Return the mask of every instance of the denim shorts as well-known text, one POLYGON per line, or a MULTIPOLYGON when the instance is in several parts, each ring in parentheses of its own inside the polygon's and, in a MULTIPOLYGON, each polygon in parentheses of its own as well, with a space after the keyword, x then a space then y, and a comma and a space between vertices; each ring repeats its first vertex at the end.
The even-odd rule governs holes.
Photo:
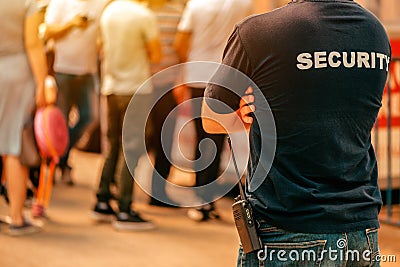
POLYGON ((331 234, 313 234, 289 232, 270 225, 260 220, 259 234, 264 246, 262 251, 244 254, 240 245, 237 267, 244 267, 281 266, 299 266, 303 267, 322 266, 332 267, 343 266, 380 266, 379 259, 378 232, 377 228, 360 231, 331 234))

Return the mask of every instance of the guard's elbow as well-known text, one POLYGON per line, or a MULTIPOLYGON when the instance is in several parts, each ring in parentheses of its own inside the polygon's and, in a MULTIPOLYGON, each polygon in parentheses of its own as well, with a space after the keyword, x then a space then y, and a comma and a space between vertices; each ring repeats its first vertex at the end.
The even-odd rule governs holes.
POLYGON ((213 131, 213 129, 210 124, 209 121, 211 120, 204 118, 202 118, 202 126, 205 132, 209 133, 213 133, 212 129, 213 131))
POLYGON ((225 128, 220 124, 214 120, 211 119, 206 117, 202 117, 202 125, 205 132, 212 134, 226 134, 227 132, 225 128))

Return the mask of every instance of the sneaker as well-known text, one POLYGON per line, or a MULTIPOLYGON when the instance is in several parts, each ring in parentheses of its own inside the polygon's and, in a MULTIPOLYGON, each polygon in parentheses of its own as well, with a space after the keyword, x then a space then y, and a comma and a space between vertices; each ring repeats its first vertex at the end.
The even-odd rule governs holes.
POLYGON ((115 220, 115 218, 116 214, 112 208, 109 203, 105 202, 97 202, 92 212, 91 213, 91 218, 97 221, 102 222, 111 222, 115 220))
POLYGON ((113 227, 118 230, 132 231, 147 230, 154 229, 155 227, 154 223, 150 221, 144 219, 137 213, 133 211, 128 212, 119 212, 117 215, 117 220, 112 223, 113 227))
POLYGON ((14 225, 10 224, 8 234, 11 236, 19 236, 32 234, 40 232, 43 229, 39 226, 25 221, 23 225, 19 226, 14 225))
POLYGON ((205 216, 204 211, 203 213, 201 209, 194 208, 187 210, 187 216, 192 220, 200 222, 201 221, 205 221, 205 216))
POLYGON ((188 210, 187 215, 192 220, 200 222, 201 221, 206 221, 210 219, 218 219, 221 217, 220 216, 215 210, 215 209, 214 205, 210 204, 208 204, 201 207, 190 209, 188 210))

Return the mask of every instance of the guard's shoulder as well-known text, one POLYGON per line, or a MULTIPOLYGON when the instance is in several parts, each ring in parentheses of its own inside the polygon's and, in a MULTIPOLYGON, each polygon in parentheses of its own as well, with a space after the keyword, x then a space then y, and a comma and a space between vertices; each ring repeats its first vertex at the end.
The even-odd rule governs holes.
POLYGON ((268 13, 264 13, 260 14, 257 14, 251 15, 245 18, 236 24, 237 27, 236 28, 242 31, 243 30, 253 30, 251 29, 255 27, 253 26, 260 25, 264 20, 268 13))
POLYGON ((248 28, 250 29, 254 27, 262 25, 264 28, 267 27, 273 27, 274 21, 285 19, 286 15, 284 11, 290 6, 288 5, 278 8, 268 12, 251 15, 247 17, 236 25, 239 27, 244 29, 248 28))

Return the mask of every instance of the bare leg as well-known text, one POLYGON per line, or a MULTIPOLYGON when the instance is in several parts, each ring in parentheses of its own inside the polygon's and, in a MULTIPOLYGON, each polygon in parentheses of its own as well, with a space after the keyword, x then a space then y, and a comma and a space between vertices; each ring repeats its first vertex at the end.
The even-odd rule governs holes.
POLYGON ((28 176, 28 169, 21 164, 18 157, 14 156, 3 156, 4 162, 4 166, 6 178, 7 187, 9 196, 10 206, 10 213, 12 224, 18 226, 24 224, 23 213, 24 205, 26 197, 27 184, 28 176))

